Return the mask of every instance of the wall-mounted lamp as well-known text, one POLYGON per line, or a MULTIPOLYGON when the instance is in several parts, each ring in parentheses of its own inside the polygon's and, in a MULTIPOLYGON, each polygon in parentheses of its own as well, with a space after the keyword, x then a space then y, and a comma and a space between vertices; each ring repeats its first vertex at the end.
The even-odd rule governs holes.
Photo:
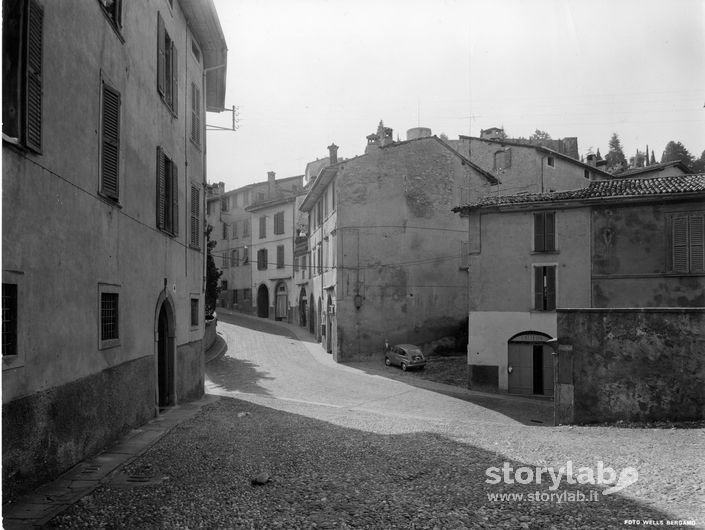
POLYGON ((356 296, 355 294, 354 301, 355 307, 358 311, 359 310, 362 304, 362 296, 358 294, 356 296))

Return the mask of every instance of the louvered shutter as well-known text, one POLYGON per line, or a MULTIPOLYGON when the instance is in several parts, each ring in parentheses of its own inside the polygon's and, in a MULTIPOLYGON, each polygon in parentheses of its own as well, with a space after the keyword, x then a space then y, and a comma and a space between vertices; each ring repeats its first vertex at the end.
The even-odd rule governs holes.
POLYGON ((165 159, 162 148, 157 146, 157 164, 156 193, 157 194, 156 207, 157 226, 160 230, 165 228, 166 190, 165 159))
POLYGON ((192 83, 192 123, 191 138, 196 144, 200 145, 200 91, 196 84, 197 83, 192 83))
POLYGON ((539 311, 544 309, 544 284, 543 267, 534 267, 534 309, 539 311))
POLYGON ((673 257, 673 272, 687 273, 689 264, 688 247, 688 217, 678 217, 673 219, 672 225, 673 257))
POLYGON ((279 245, 281 246, 277 246, 277 267, 279 268, 283 268, 284 266, 284 246, 279 245))
POLYGON ((701 215, 691 215, 689 218, 689 236, 690 258, 690 273, 705 272, 705 216, 701 215))
POLYGON ((26 43, 27 49, 26 54, 25 87, 25 113, 24 136, 26 146, 36 151, 40 152, 42 148, 42 77, 43 29, 43 9, 35 0, 29 0, 28 5, 28 10, 26 30, 26 43))
POLYGON ((544 215, 541 213, 534 213, 534 251, 541 251, 545 250, 544 223, 544 215))
POLYGON ((547 251, 551 251, 555 250, 555 213, 551 212, 545 214, 544 223, 544 245, 545 245, 543 250, 547 251))
POLYGON ((161 95, 165 95, 165 77, 166 73, 165 70, 166 62, 165 39, 165 31, 164 22, 160 14, 158 14, 158 47, 157 51, 158 55, 157 66, 157 86, 158 90, 161 95))
POLYGON ((119 150, 120 128, 120 93, 103 83, 102 100, 102 129, 101 188, 103 194, 115 200, 119 199, 119 150))
POLYGON ((555 310, 556 306, 556 267, 550 266, 551 267, 545 267, 546 276, 545 274, 546 282, 546 302, 545 309, 550 311, 555 310))
POLYGON ((179 195, 178 190, 178 173, 176 164, 172 161, 170 162, 171 168, 171 230, 174 235, 179 235, 179 214, 178 205, 179 207, 178 199, 179 195))
POLYGON ((171 101, 172 109, 175 114, 178 114, 178 57, 177 50, 172 41, 171 44, 171 66, 172 64, 171 73, 172 71, 171 90, 172 96, 171 101))
POLYGON ((200 244, 199 238, 200 212, 200 190, 195 186, 191 186, 191 211, 190 216, 191 222, 190 231, 191 245, 198 248, 200 244))

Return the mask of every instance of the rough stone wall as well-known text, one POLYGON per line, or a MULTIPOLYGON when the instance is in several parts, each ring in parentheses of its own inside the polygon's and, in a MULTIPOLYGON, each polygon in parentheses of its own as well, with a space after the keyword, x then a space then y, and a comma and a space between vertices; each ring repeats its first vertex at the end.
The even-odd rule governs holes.
POLYGON ((196 341, 191 343, 178 346, 176 354, 176 372, 177 376, 176 387, 176 393, 178 402, 189 401, 198 399, 204 395, 204 375, 205 371, 203 345, 202 341, 196 341))
POLYGON ((2 483, 5 500, 54 478, 80 461, 98 452, 109 443, 133 428, 143 424, 155 415, 155 364, 152 356, 146 356, 135 361, 124 363, 104 371, 46 391, 40 392, 5 403, 2 410, 2 483))
POLYGON ((558 336, 563 347, 572 345, 572 352, 559 352, 559 363, 572 363, 573 422, 580 423, 615 421, 696 420, 705 418, 705 309, 679 309, 655 308, 651 309, 582 309, 558 311, 558 336))

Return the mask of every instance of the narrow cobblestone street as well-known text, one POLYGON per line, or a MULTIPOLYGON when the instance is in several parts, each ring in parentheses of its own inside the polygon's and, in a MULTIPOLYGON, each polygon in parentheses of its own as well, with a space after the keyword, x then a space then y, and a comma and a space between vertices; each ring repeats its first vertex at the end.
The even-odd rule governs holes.
POLYGON ((218 328, 228 346, 225 355, 207 364, 206 392, 221 398, 178 426, 92 493, 46 525, 50 528, 550 528, 623 528, 650 520, 662 525, 678 520, 703 525, 705 500, 703 452, 705 437, 703 429, 659 429, 550 426, 550 403, 520 398, 445 392, 441 385, 421 387, 397 369, 373 363, 338 365, 301 329, 264 320, 220 313, 218 328), (602 495, 608 485, 572 484, 564 477, 555 488, 547 472, 537 484, 534 468, 572 465, 574 476, 582 466, 598 472, 598 462, 619 474, 629 466, 639 471, 636 482, 612 495, 602 495), (489 481, 488 468, 496 467, 501 477, 503 467, 532 469, 532 476, 510 473, 511 481, 489 481), (263 485, 251 483, 259 475, 263 485))

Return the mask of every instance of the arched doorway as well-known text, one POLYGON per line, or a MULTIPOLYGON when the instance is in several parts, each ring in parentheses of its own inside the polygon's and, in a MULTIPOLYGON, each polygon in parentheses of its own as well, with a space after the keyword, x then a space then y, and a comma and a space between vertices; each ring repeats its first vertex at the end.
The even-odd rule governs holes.
POLYGON ((163 292, 157 305, 158 311, 156 321, 156 381, 157 385, 156 402, 159 409, 175 405, 176 398, 175 393, 175 375, 174 371, 175 361, 175 333, 173 305, 168 297, 163 292))
POLYGON ((257 294, 257 317, 268 318, 269 316, 269 294, 268 289, 266 285, 263 284, 259 286, 257 294))
POLYGON ((306 291, 303 286, 300 291, 299 298, 299 325, 302 327, 306 327, 307 323, 307 304, 306 291))
POLYGON ((311 334, 315 336, 315 306, 313 294, 310 295, 309 312, 309 330, 311 334))
POLYGON ((279 320, 288 321, 288 294, 286 284, 283 282, 279 282, 275 289, 276 296, 275 301, 275 319, 279 320))
POLYGON ((326 323, 325 327, 326 329, 325 338, 326 350, 328 353, 332 353, 332 316, 333 306, 332 299, 329 293, 327 297, 326 312, 326 323))
POLYGON ((525 331, 512 336, 508 342, 508 392, 516 394, 553 396, 554 390, 554 362, 553 349, 545 343, 552 337, 546 333, 535 331, 525 331))

